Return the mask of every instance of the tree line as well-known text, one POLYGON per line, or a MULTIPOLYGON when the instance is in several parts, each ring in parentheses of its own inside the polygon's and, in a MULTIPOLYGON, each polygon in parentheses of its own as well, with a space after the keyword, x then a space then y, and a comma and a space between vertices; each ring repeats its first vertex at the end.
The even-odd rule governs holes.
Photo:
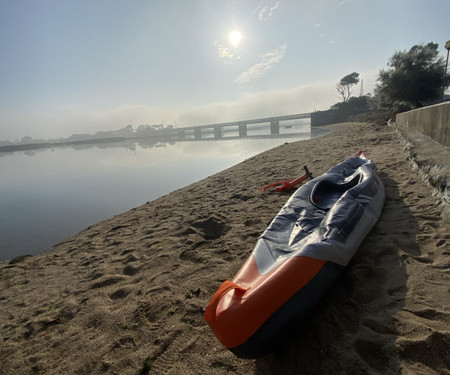
POLYGON ((443 98, 443 94, 450 84, 450 80, 446 76, 446 68, 447 62, 439 54, 439 47, 437 43, 431 42, 427 44, 418 44, 407 50, 395 52, 388 62, 386 68, 381 69, 378 75, 373 95, 362 95, 358 97, 352 96, 352 89, 360 82, 359 73, 353 72, 343 77, 336 85, 337 96, 343 100, 333 105, 330 109, 341 110, 346 110, 363 112, 371 110, 383 110, 396 113, 413 109, 440 102, 443 98))

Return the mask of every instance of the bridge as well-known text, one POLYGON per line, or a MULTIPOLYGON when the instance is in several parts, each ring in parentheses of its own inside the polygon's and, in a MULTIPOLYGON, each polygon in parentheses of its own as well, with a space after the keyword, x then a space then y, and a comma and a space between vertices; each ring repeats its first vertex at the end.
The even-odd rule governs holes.
POLYGON ((298 114, 270 117, 239 121, 201 125, 187 127, 173 128, 171 131, 173 136, 177 136, 178 140, 185 140, 187 135, 194 135, 195 140, 201 140, 203 134, 214 134, 214 139, 220 139, 224 138, 224 128, 231 128, 232 131, 234 127, 239 133, 239 138, 246 137, 249 125, 259 125, 270 124, 270 135, 276 135, 280 134, 280 122, 301 119, 311 118, 311 113, 301 113, 303 114, 298 114))

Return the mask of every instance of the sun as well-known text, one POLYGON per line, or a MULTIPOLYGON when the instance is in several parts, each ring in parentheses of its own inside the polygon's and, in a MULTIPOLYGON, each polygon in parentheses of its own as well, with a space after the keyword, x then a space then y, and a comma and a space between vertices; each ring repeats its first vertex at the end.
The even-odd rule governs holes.
POLYGON ((228 40, 231 45, 231 46, 235 48, 239 46, 242 40, 242 36, 241 32, 237 30, 234 30, 228 34, 228 40))

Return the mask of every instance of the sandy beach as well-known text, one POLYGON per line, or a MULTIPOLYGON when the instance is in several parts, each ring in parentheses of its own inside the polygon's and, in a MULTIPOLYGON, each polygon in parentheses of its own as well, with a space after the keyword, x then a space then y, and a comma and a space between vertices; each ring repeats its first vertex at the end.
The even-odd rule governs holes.
MULTIPOLYGON (((331 126, 332 133, 319 138, 282 145, 196 183, 92 226, 57 245, 45 254, 0 264, 0 374, 219 374, 450 374, 450 222, 446 218, 445 197, 426 183, 426 179, 413 159, 421 154, 413 150, 418 139, 405 140, 409 133, 394 126, 361 123, 347 123, 331 126), (258 237, 289 196, 272 190, 260 195, 261 186, 299 176, 306 164, 315 177, 351 155, 361 149, 375 162, 386 190, 386 200, 380 220, 366 238, 343 275, 322 300, 312 315, 299 326, 292 327, 293 336, 273 354, 256 360, 239 359, 220 344, 203 319, 203 311, 212 295, 223 280, 230 279, 249 255, 258 237)), ((430 161, 444 168, 450 166, 448 147, 430 154, 444 159, 430 161)))

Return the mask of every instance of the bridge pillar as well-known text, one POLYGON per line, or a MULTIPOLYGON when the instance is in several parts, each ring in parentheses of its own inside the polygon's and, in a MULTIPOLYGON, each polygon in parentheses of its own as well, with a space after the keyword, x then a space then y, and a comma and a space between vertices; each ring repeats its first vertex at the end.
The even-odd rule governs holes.
POLYGON ((222 138, 222 127, 219 125, 215 125, 214 128, 214 138, 217 140, 222 138))
POLYGON ((279 122, 278 120, 272 120, 271 123, 271 135, 275 135, 280 133, 279 122))
POLYGON ((201 128, 195 128, 194 130, 194 134, 195 140, 201 140, 202 136, 201 128))
POLYGON ((239 137, 246 137, 247 135, 247 124, 239 124, 239 137))
POLYGON ((184 130, 178 130, 178 139, 180 140, 184 140, 186 139, 186 135, 184 130))

